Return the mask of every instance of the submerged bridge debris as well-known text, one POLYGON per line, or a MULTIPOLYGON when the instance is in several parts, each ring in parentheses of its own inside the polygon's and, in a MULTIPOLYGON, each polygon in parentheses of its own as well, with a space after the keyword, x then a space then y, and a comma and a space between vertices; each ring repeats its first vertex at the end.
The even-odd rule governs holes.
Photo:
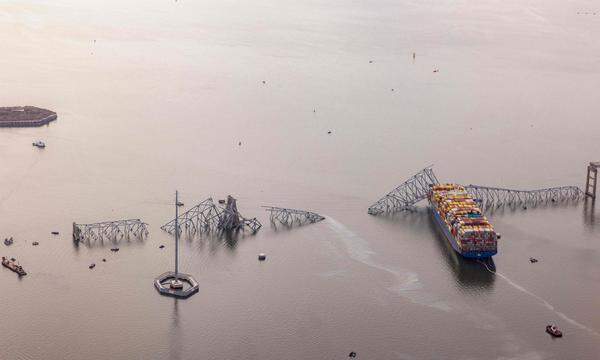
POLYGON ((368 213, 372 215, 378 215, 384 213, 392 213, 412 209, 416 203, 426 198, 431 185, 440 184, 431 166, 422 170, 410 178, 380 199, 368 208, 368 213))
MULTIPOLYGON (((249 219, 242 216, 237 209, 236 199, 229 195, 226 202, 222 201, 218 203, 226 203, 222 206, 214 203, 212 198, 207 199, 178 216, 179 230, 180 233, 185 230, 188 234, 193 235, 199 233, 206 233, 223 231, 244 230, 248 228, 255 234, 263 225, 255 218, 249 219)), ((175 218, 160 228, 170 234, 175 234, 176 224, 175 218)))
MULTIPOLYGON (((554 203, 580 200, 586 195, 578 186, 565 186, 531 190, 521 190, 475 185, 468 185, 464 188, 480 203, 483 209, 503 206, 536 205, 550 202, 554 203)), ((368 213, 372 215, 389 214, 413 209, 416 203, 427 198, 430 186, 440 184, 431 167, 427 167, 407 180, 368 208, 368 213)))
POLYGON ((270 219, 273 224, 277 221, 286 226, 301 225, 312 223, 316 223, 325 219, 325 217, 313 212, 302 210, 269 206, 263 206, 270 214, 270 219))
POLYGON ((143 238, 148 235, 147 224, 139 219, 129 219, 125 220, 110 221, 88 224, 79 224, 73 223, 73 239, 75 242, 86 241, 93 241, 106 239, 114 241, 124 239, 128 239, 133 237, 138 238, 143 238))

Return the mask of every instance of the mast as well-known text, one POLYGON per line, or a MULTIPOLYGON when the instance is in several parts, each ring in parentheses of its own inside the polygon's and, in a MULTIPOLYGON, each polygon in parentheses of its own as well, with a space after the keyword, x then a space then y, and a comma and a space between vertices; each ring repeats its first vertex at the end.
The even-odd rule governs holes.
POLYGON ((175 206, 175 281, 178 281, 178 245, 179 238, 178 217, 178 192, 176 189, 175 206))

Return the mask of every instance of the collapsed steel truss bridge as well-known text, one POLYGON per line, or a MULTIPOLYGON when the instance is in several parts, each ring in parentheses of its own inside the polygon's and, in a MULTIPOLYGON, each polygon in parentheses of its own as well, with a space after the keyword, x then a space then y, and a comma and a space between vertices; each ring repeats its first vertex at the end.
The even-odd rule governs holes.
POLYGON ((115 241, 123 239, 138 238, 145 238, 148 234, 147 224, 139 219, 128 219, 126 220, 109 221, 89 224, 79 224, 73 223, 73 240, 76 242, 84 241, 109 240, 115 241))
POLYGON ((284 225, 288 226, 309 224, 310 223, 315 223, 321 221, 325 219, 325 217, 313 212, 302 210, 288 208, 284 208, 269 206, 263 206, 270 214, 270 219, 272 223, 279 222, 284 225))
MULTIPOLYGON (((578 201, 585 197, 584 193, 578 186, 565 186, 531 190, 520 190, 474 185, 468 185, 464 187, 480 204, 483 209, 504 206, 519 206, 534 205, 553 202, 578 201)), ((367 210, 370 215, 389 214, 413 209, 416 203, 425 199, 431 186, 439 183, 431 167, 427 167, 413 176, 376 202, 367 210)))
POLYGON ((376 215, 384 213, 392 213, 412 209, 416 203, 426 198, 431 185, 440 184, 431 167, 427 167, 410 178, 380 199, 368 208, 368 213, 372 215, 376 215))
POLYGON ((583 198, 584 194, 582 190, 575 186, 568 186, 556 187, 533 190, 519 190, 473 185, 467 185, 465 188, 469 194, 481 203, 481 207, 485 209, 504 206, 535 205, 553 202, 577 201, 583 198))
MULTIPOLYGON (((178 216, 179 232, 185 231, 190 235, 202 233, 220 232, 249 229, 255 234, 263 225, 255 218, 249 219, 244 217, 238 212, 235 198, 228 196, 227 201, 225 206, 219 206, 213 202, 212 198, 207 199, 178 216)), ((160 228, 170 234, 175 234, 175 218, 160 228)), ((225 201, 220 201, 220 203, 225 203, 225 201)))

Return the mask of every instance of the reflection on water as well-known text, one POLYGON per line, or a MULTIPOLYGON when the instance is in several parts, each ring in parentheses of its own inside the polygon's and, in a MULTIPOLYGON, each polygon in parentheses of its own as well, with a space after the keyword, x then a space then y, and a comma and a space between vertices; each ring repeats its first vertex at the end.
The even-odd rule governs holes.
MULTIPOLYGON (((476 260, 465 258, 456 253, 435 224, 432 216, 427 216, 428 222, 428 227, 432 234, 433 241, 438 245, 437 247, 440 252, 440 256, 444 259, 447 265, 451 270, 460 288, 470 290, 492 289, 495 281, 495 275, 486 268, 484 264, 476 260)), ((492 259, 489 259, 488 266, 493 271, 495 271, 495 265, 492 259)))
POLYGON ((452 271, 458 285, 462 289, 469 289, 478 291, 482 289, 493 289, 495 276, 492 272, 496 269, 492 258, 484 265, 477 260, 467 259, 456 253, 435 224, 429 212, 428 208, 416 208, 414 211, 378 216, 382 221, 396 224, 400 224, 404 227, 412 227, 419 230, 426 229, 439 252, 441 257, 452 271), (488 271, 486 265, 492 271, 488 271))
POLYGON ((587 197, 586 196, 583 206, 583 215, 584 225, 589 229, 593 229, 595 224, 595 199, 591 199, 591 200, 587 197))
POLYGON ((241 240, 251 237, 256 234, 246 232, 245 231, 233 231, 224 231, 205 233, 199 233, 193 234, 184 232, 182 238, 189 243, 197 243, 199 248, 204 249, 207 245, 210 252, 213 253, 223 248, 233 251, 241 240))

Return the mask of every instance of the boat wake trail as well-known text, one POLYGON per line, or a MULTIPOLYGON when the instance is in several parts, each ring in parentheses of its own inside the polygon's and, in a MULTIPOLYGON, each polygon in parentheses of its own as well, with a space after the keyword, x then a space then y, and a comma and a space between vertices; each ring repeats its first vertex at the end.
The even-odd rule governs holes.
POLYGON ((593 329, 580 323, 573 319, 569 317, 565 314, 555 309, 555 307, 547 301, 516 283, 512 280, 503 274, 496 271, 491 271, 485 262, 477 261, 484 265, 489 272, 491 272, 505 280, 505 281, 516 289, 532 297, 538 301, 548 309, 564 320, 581 329, 585 330, 594 335, 600 337, 600 333, 593 329))
POLYGON ((432 307, 444 311, 451 311, 450 306, 443 301, 437 298, 432 294, 422 291, 423 287, 422 283, 419 281, 418 274, 414 272, 390 267, 375 261, 372 256, 376 254, 370 247, 368 242, 342 224, 330 217, 326 216, 326 221, 331 229, 335 232, 346 248, 348 253, 351 258, 368 266, 391 274, 397 282, 394 286, 387 288, 391 291, 408 299, 412 302, 418 304, 432 307))

